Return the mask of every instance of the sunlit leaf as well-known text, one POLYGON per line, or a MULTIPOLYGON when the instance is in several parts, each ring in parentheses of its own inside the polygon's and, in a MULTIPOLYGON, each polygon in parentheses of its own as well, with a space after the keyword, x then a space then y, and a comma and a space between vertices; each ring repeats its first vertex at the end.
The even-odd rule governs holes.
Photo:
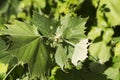
POLYGON ((35 8, 44 8, 46 5, 46 1, 44 0, 38 1, 40 0, 33 0, 34 4, 33 4, 35 8))
POLYGON ((97 11, 97 15, 98 23, 100 26, 105 26, 109 25, 113 26, 118 25, 120 24, 120 19, 119 21, 120 15, 119 16, 120 10, 119 6, 120 2, 119 0, 113 0, 115 1, 111 0, 100 0, 99 7, 97 11))
POLYGON ((99 0, 91 0, 93 5, 97 8, 99 3, 99 0))
POLYGON ((120 56, 120 42, 118 42, 115 47, 114 50, 114 52, 115 56, 120 56))
POLYGON ((63 36, 65 39, 69 39, 71 41, 75 41, 75 40, 79 41, 81 39, 85 37, 85 33, 84 35, 85 31, 84 32, 85 28, 85 25, 88 18, 74 17, 67 16, 62 20, 61 24, 63 25, 63 30, 62 28, 63 32, 63 36))
POLYGON ((104 63, 109 60, 111 55, 110 52, 110 46, 108 46, 103 42, 96 42, 98 43, 94 43, 90 45, 89 50, 91 56, 93 56, 96 60, 100 60, 98 61, 103 64, 104 63))
POLYGON ((105 30, 103 36, 103 40, 106 44, 109 43, 112 38, 112 37, 114 33, 113 29, 109 28, 105 30))
POLYGON ((87 48, 89 44, 88 43, 88 39, 84 39, 80 40, 80 42, 76 44, 74 52, 72 58, 72 62, 76 67, 78 62, 78 61, 82 61, 83 62, 88 56, 87 55, 88 51, 87 53, 87 48))
POLYGON ((105 71, 105 75, 106 74, 108 79, 117 80, 119 80, 120 79, 119 68, 109 67, 111 68, 109 68, 105 71), (113 75, 113 73, 114 73, 114 74, 113 75))
POLYGON ((8 64, 5 64, 0 62, 0 79, 4 78, 6 74, 8 68, 8 64))
POLYGON ((92 40, 94 40, 101 35, 102 29, 96 26, 97 27, 93 27, 88 34, 88 38, 92 40))
POLYGON ((81 39, 86 37, 84 33, 85 33, 84 29, 85 31, 85 25, 88 18, 74 17, 70 17, 70 15, 67 15, 65 18, 61 19, 61 25, 63 26, 58 27, 56 32, 56 36, 58 36, 59 34, 59 36, 69 40, 70 41, 75 43, 79 41, 81 39))

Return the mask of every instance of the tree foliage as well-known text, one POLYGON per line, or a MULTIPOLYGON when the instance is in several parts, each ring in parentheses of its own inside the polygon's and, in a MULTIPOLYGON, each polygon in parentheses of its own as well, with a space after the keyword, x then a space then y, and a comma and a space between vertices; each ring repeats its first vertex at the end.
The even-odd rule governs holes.
POLYGON ((120 31, 119 33, 120 28, 119 11, 120 13, 119 5, 120 1, 118 0, 61 0, 1 0, 0 5, 0 80, 18 80, 16 79, 23 80, 89 80, 120 80, 120 70, 119 72, 120 64, 120 31))

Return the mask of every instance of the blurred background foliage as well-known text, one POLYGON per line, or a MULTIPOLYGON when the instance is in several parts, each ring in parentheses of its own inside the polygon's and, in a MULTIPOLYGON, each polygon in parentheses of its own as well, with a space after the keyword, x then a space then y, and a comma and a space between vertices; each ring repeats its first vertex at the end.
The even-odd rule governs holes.
POLYGON ((91 1, 89 0, 84 0, 86 1, 82 0, 1 0, 0 5, 0 23, 1 27, 3 25, 1 24, 8 23, 12 22, 13 19, 17 19, 22 21, 23 20, 30 20, 32 16, 34 10, 35 11, 36 11, 49 17, 54 17, 55 19, 59 19, 61 17, 67 15, 65 14, 69 14, 75 16, 80 15, 80 14, 84 16, 82 17, 90 16, 94 17, 93 14, 96 14, 92 11, 95 9, 91 3, 91 1), (92 10, 91 12, 87 10, 92 10), (87 8, 86 6, 87 4, 87 8))

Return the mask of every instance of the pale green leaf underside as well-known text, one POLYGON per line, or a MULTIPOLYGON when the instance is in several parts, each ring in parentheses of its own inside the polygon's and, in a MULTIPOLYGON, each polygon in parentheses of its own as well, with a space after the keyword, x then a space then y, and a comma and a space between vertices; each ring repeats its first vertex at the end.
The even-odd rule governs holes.
POLYGON ((78 62, 78 61, 82 61, 82 62, 88 57, 87 54, 87 48, 89 44, 86 43, 88 43, 88 39, 81 39, 83 40, 79 40, 81 41, 75 45, 74 53, 73 54, 72 58, 72 62, 76 67, 78 62))

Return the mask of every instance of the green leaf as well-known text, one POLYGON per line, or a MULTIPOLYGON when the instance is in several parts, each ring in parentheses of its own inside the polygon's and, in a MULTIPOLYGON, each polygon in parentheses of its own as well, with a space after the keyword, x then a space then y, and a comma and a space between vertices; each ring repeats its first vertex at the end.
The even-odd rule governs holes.
POLYGON ((93 5, 96 7, 94 8, 97 8, 99 3, 99 0, 91 0, 93 5))
POLYGON ((113 29, 112 28, 108 28, 106 29, 105 30, 103 36, 103 40, 106 44, 110 42, 114 33, 113 29))
POLYGON ((5 76, 8 68, 8 64, 5 64, 0 62, 0 79, 3 79, 5 76))
POLYGON ((80 39, 85 38, 85 33, 84 35, 85 31, 85 25, 88 19, 88 18, 74 17, 66 16, 61 22, 61 23, 63 27, 62 26, 63 30, 63 36, 66 40, 67 39, 71 41, 75 41, 75 40, 79 41, 80 39))
POLYGON ((93 56, 96 60, 100 60, 98 61, 103 64, 104 63, 109 60, 111 55, 110 52, 110 46, 108 46, 103 42, 102 41, 100 42, 94 43, 90 45, 89 50, 91 56, 93 56))
POLYGON ((120 41, 120 37, 113 37, 113 40, 115 43, 120 41))
POLYGON ((88 38, 92 40, 94 40, 101 35, 102 29, 96 26, 97 27, 92 27, 92 28, 88 34, 88 38))
POLYGON ((9 71, 8 70, 11 69, 12 67, 14 67, 15 64, 17 64, 18 61, 16 57, 12 56, 12 55, 4 51, 3 52, 0 52, 0 79, 7 77, 8 75, 6 76, 7 73, 9 73, 9 71), (1 64, 1 63, 3 63, 1 64), (8 71, 8 72, 7 72, 8 71), (4 72, 4 73, 3 72, 4 72))
POLYGON ((69 65, 68 60, 69 56, 69 52, 68 54, 69 50, 67 53, 67 47, 66 46, 64 47, 61 45, 59 45, 55 54, 55 59, 56 63, 60 66, 62 70, 65 68, 70 68, 69 65))
POLYGON ((44 8, 46 5, 46 0, 40 0, 42 1, 37 0, 33 0, 34 3, 33 4, 34 7, 37 8, 44 8))
POLYGON ((10 0, 2 0, 0 3, 0 15, 5 12, 6 12, 9 6, 10 0))
POLYGON ((40 36, 38 33, 37 28, 34 26, 29 25, 29 24, 17 21, 15 21, 14 24, 10 25, 5 25, 9 28, 7 29, 1 30, 0 33, 3 35, 10 35, 10 37, 11 35, 10 40, 14 41, 11 43, 11 47, 8 49, 18 48, 26 44, 27 43, 28 43, 40 36))
POLYGON ((113 63, 113 68, 120 68, 120 56, 114 56, 112 61, 114 64, 113 63))
POLYGON ((88 43, 88 39, 81 39, 83 40, 79 40, 81 41, 75 45, 74 53, 73 54, 72 58, 72 62, 76 67, 78 62, 79 61, 83 62, 88 56, 87 55, 88 51, 87 53, 87 48, 89 44, 86 43, 88 43))
POLYGON ((29 63, 28 64, 30 68, 30 71, 32 75, 32 77, 37 76, 39 76, 44 75, 47 69, 47 65, 48 57, 49 56, 47 52, 46 48, 42 39, 38 33, 37 28, 35 26, 31 26, 28 24, 22 22, 16 21, 15 20, 15 24, 6 26, 9 28, 5 30, 0 31, 2 32, 2 34, 10 35, 10 38, 12 42, 9 48, 8 47, 8 52, 16 56, 21 64, 21 62, 25 63, 29 63))
POLYGON ((9 66, 9 68, 13 66, 13 65, 17 63, 17 59, 12 55, 10 54, 6 51, 7 47, 7 45, 4 40, 0 37, 0 62, 5 63, 3 64, 8 64, 9 66))
POLYGON ((6 52, 2 52, 4 53, 0 53, 0 62, 7 64, 9 64, 10 68, 11 67, 15 64, 17 63, 17 59, 13 56, 10 54, 6 52))
POLYGON ((6 46, 6 44, 4 40, 2 40, 1 36, 0 38, 0 54, 1 52, 1 51, 5 50, 6 46))
POLYGON ((120 1, 118 0, 113 0, 115 1, 111 0, 100 0, 99 7, 97 11, 97 17, 99 26, 105 26, 110 25, 111 26, 120 25, 120 19, 119 21, 120 16, 119 14, 120 12, 120 8, 119 7, 120 1))
POLYGON ((114 50, 114 52, 115 56, 120 56, 120 42, 118 42, 115 47, 114 50))
POLYGON ((108 79, 117 80, 119 80, 120 78, 119 68, 115 68, 111 67, 109 68, 105 71, 105 75, 106 74, 108 79))
POLYGON ((52 19, 50 19, 44 16, 39 14, 39 13, 34 12, 33 14, 33 18, 32 21, 34 25, 38 27, 38 29, 43 36, 50 37, 55 34, 56 29, 59 23, 56 21, 52 19))

